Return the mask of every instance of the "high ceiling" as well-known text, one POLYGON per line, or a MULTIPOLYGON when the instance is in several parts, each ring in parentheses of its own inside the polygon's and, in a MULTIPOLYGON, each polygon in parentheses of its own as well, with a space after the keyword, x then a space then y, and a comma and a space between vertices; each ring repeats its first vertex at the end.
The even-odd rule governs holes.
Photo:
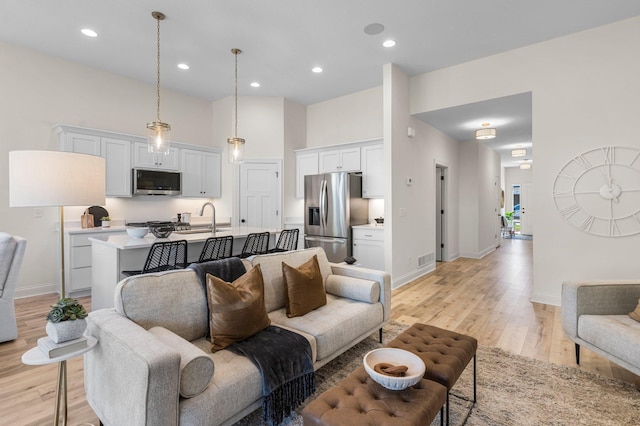
POLYGON ((217 100, 233 94, 233 57, 230 48, 240 48, 243 52, 238 58, 239 95, 281 96, 306 105, 382 85, 382 65, 393 62, 412 76, 635 16, 640 15, 639 0, 396 0, 182 0, 2 0, 0 7, 0 40, 152 84, 156 77, 156 22, 150 13, 156 9, 168 16, 161 24, 161 87, 210 100, 217 100), (366 35, 364 28, 371 23, 383 24, 384 30, 380 34, 366 35), (95 39, 80 34, 81 28, 91 28, 99 34, 95 39), (381 45, 386 38, 396 40, 396 47, 386 48, 381 45), (176 68, 181 61, 191 66, 187 71, 176 68), (325 71, 317 75, 310 70, 320 65, 325 71), (258 89, 248 86, 253 80, 262 84, 258 89))

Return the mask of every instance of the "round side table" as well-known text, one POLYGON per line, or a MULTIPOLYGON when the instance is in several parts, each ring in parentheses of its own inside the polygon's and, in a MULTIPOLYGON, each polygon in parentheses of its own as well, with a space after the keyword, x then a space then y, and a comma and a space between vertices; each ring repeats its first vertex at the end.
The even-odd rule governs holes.
POLYGON ((67 426, 67 369, 66 361, 81 355, 93 349, 98 342, 96 338, 87 335, 87 347, 81 349, 64 355, 52 358, 47 357, 38 347, 33 348, 23 354, 22 358, 22 362, 27 365, 44 365, 58 363, 58 371, 56 395, 56 402, 54 414, 54 426, 62 425, 67 426), (62 423, 60 423, 60 416, 62 413, 62 423))

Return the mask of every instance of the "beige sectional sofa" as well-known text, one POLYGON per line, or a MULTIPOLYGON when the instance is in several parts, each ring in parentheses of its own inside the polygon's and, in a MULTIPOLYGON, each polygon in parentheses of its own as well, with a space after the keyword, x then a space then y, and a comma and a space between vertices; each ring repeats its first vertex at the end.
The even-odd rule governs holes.
MULTIPOLYGON (((232 424, 262 405, 261 378, 258 369, 246 358, 226 350, 210 353, 210 343, 205 339, 208 329, 208 319, 206 294, 194 271, 188 269, 126 278, 116 286, 115 309, 105 309, 91 312, 86 333, 100 340, 96 348, 85 355, 85 385, 88 402, 104 425, 208 425, 232 424), (193 372, 193 362, 188 373, 184 363, 200 351, 213 361, 213 377, 204 390, 196 395, 181 396, 181 389, 197 389, 202 378, 193 372), (148 330, 160 326, 170 331, 169 341, 160 333, 148 330)), ((248 269, 260 263, 265 287, 265 304, 272 324, 294 331, 307 338, 312 349, 314 366, 316 370, 386 324, 390 316, 390 276, 385 272, 329 263, 321 248, 255 256, 243 261, 248 269), (285 310, 285 289, 282 274, 282 261, 294 267, 300 265, 316 254, 327 292, 327 304, 301 317, 287 318, 285 310)))

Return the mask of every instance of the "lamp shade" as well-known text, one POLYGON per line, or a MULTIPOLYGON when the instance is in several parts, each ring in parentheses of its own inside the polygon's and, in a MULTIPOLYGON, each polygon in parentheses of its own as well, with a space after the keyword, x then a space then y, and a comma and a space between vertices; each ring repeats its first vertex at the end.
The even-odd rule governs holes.
POLYGON ((59 151, 33 151, 10 151, 9 156, 9 201, 10 207, 78 206, 88 205, 105 205, 105 159, 97 156, 59 151))
POLYGON ((496 129, 494 128, 482 128, 475 131, 475 138, 478 139, 483 140, 488 139, 492 139, 496 137, 496 129))
POLYGON ((512 157, 523 157, 527 155, 527 153, 526 149, 514 149, 516 150, 512 150, 511 153, 512 157))

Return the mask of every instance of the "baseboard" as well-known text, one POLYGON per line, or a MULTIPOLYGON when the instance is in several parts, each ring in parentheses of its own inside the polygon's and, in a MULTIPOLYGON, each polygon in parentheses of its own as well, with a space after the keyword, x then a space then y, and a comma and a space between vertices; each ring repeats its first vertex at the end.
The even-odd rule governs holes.
POLYGON ((435 263, 432 263, 424 267, 410 272, 399 277, 393 279, 391 287, 393 289, 397 289, 424 275, 425 275, 435 270, 435 263))
POLYGON ((461 252, 459 256, 465 258, 480 259, 496 250, 496 247, 490 246, 492 247, 488 247, 481 251, 477 252, 461 252))
POLYGON ((58 293, 58 289, 56 283, 46 283, 42 284, 24 287, 17 287, 15 293, 14 298, 18 299, 19 298, 29 297, 52 293, 58 293))

